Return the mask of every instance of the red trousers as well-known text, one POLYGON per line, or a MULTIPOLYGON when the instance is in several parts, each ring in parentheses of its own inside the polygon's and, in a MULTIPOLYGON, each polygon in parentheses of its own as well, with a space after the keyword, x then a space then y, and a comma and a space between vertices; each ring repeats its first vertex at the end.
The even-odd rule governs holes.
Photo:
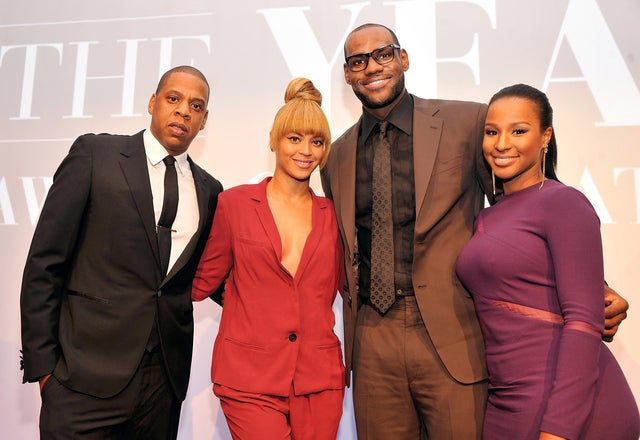
POLYGON ((342 412, 344 389, 336 390, 330 390, 304 395, 295 395, 292 386, 287 397, 276 396, 243 392, 214 383, 213 388, 214 393, 220 400, 221 407, 225 415, 229 429, 234 440, 332 440, 336 439, 342 412))

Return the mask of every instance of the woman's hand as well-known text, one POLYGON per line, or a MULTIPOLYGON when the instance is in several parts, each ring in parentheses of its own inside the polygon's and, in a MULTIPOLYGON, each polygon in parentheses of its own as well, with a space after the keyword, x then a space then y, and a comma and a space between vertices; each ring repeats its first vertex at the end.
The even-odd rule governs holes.
POLYGON ((47 374, 49 375, 44 376, 38 380, 39 384, 40 393, 42 393, 42 391, 47 381, 50 379, 51 375, 52 374, 47 374))

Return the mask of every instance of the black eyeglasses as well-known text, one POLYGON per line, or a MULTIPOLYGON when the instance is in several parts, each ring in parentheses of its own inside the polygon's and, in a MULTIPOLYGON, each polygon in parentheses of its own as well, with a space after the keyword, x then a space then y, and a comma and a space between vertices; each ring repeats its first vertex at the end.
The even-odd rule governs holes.
POLYGON ((389 64, 392 60, 393 62, 395 50, 402 48, 396 44, 389 44, 389 45, 378 48, 369 53, 357 54, 346 57, 345 62, 349 70, 353 72, 357 72, 365 70, 368 66, 369 58, 373 58, 379 65, 389 64))

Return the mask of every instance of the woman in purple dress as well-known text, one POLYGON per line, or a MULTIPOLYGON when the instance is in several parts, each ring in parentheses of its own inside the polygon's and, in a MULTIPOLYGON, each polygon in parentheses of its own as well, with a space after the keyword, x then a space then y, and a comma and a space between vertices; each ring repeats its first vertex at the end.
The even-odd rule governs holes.
POLYGON ((592 206, 582 193, 559 182, 555 174, 557 148, 552 126, 552 109, 545 94, 530 86, 519 84, 501 90, 491 99, 486 120, 483 152, 496 180, 502 182, 503 196, 495 205, 482 211, 476 220, 475 234, 459 256, 457 268, 459 277, 472 294, 485 339, 487 364, 489 372, 489 396, 484 429, 484 439, 595 439, 638 440, 640 429, 638 408, 623 373, 611 353, 601 340, 604 324, 602 304, 603 258, 599 220, 592 206))

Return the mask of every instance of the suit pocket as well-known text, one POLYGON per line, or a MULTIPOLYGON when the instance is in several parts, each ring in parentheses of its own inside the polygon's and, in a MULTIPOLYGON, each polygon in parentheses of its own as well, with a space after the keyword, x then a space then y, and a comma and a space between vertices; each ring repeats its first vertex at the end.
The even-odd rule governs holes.
POLYGON ((83 292, 68 290, 67 293, 68 295, 75 296, 95 301, 105 304, 110 304, 110 300, 83 292))
POLYGON ((248 343, 232 338, 228 337, 224 337, 224 341, 237 347, 254 351, 264 351, 267 349, 264 347, 256 344, 248 343))
POLYGON ((316 354, 320 354, 320 356, 326 356, 330 365, 334 358, 339 360, 342 364, 343 362, 342 350, 340 340, 332 343, 326 344, 316 345, 316 354))
POLYGON ((436 165, 436 170, 435 174, 443 173, 453 169, 456 169, 461 167, 465 159, 463 155, 455 155, 457 156, 450 157, 440 161, 436 165))

